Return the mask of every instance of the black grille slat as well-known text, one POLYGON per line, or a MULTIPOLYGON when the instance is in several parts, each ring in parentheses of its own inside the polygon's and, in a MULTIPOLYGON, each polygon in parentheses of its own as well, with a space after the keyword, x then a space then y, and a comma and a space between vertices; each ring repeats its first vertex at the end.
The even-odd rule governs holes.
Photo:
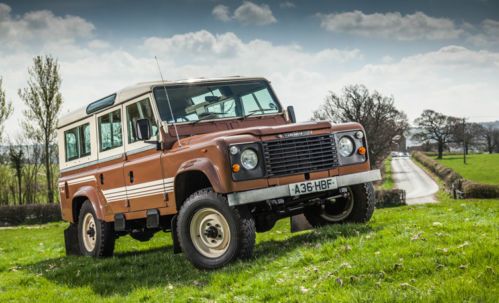
POLYGON ((263 143, 264 156, 266 161, 267 176, 278 176, 309 172, 313 171, 330 169, 338 166, 338 161, 335 142, 333 135, 318 135, 305 137, 287 138, 264 142, 263 143))
POLYGON ((289 148, 273 148, 273 150, 267 153, 270 155, 274 154, 275 156, 290 153, 296 153, 302 151, 312 152, 316 151, 320 151, 320 152, 334 148, 332 147, 334 146, 328 144, 328 146, 320 145, 321 146, 302 147, 296 148, 290 151, 289 148))

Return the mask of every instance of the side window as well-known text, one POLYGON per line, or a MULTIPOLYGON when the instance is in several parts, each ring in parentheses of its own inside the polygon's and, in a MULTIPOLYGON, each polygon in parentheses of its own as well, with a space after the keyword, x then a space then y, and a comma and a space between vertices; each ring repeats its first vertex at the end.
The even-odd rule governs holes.
POLYGON ((122 146, 123 143, 122 138, 122 134, 121 113, 120 109, 114 111, 104 115, 98 118, 98 122, 100 145, 100 150, 101 152, 105 151, 122 146))
POLYGON ((135 142, 139 140, 136 137, 136 121, 140 119, 149 119, 151 126, 151 134, 154 136, 158 134, 158 130, 149 99, 145 99, 132 104, 127 106, 126 109, 127 120, 128 142, 130 144, 135 142))
POLYGON ((64 132, 65 144, 65 148, 66 162, 71 161, 83 157, 91 155, 90 125, 87 123, 64 132))
POLYGON ((81 141, 81 156, 87 156, 91 154, 91 147, 90 128, 90 124, 86 124, 81 127, 80 126, 81 135, 80 133, 81 141))
POLYGON ((79 148, 78 147, 78 135, 77 128, 75 128, 65 132, 65 144, 66 158, 66 162, 74 160, 78 158, 79 157, 78 152, 79 148))

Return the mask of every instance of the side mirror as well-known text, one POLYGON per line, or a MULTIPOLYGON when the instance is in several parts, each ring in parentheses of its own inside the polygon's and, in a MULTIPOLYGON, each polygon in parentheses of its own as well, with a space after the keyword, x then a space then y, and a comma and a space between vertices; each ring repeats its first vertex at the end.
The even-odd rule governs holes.
POLYGON ((291 122, 292 123, 296 123, 296 117, 295 113, 294 108, 293 106, 288 106, 287 109, 288 116, 291 122))
POLYGON ((141 141, 149 140, 151 136, 151 130, 150 121, 147 119, 140 119, 136 121, 136 129, 135 127, 136 134, 136 138, 141 141))

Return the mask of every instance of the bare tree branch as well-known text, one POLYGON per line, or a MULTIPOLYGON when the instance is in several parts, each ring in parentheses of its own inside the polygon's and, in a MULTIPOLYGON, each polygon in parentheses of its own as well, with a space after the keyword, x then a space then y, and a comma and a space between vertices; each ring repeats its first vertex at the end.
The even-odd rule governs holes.
POLYGON ((392 146, 392 141, 395 136, 404 134, 408 127, 407 115, 395 108, 393 97, 386 97, 375 91, 371 94, 365 86, 361 85, 351 85, 344 88, 340 97, 331 91, 319 109, 313 112, 313 119, 318 120, 329 120, 335 123, 352 122, 357 122, 363 125, 366 131, 366 135, 369 142, 369 151, 371 166, 376 167, 387 156, 392 146))

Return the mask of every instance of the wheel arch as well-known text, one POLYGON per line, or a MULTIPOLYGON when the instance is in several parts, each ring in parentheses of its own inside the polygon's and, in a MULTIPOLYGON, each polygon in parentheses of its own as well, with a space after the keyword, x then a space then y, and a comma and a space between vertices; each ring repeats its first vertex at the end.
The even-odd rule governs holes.
POLYGON ((209 187, 213 187, 213 183, 211 182, 209 178, 203 171, 199 170, 188 170, 178 174, 175 178, 175 198, 177 210, 181 210, 180 209, 182 205, 188 197, 197 191, 209 187))
POLYGON ((72 207, 72 222, 74 223, 78 222, 79 213, 83 204, 88 200, 92 205, 96 215, 99 220, 104 220, 103 211, 97 192, 95 188, 90 186, 84 186, 79 189, 73 196, 71 205, 72 207))
POLYGON ((174 185, 175 193, 175 199, 178 211, 183 202, 193 193, 198 190, 208 187, 212 187, 214 192, 221 193, 227 193, 227 186, 224 181, 222 174, 220 171, 219 167, 208 158, 196 158, 185 162, 181 165, 176 173, 174 185))

